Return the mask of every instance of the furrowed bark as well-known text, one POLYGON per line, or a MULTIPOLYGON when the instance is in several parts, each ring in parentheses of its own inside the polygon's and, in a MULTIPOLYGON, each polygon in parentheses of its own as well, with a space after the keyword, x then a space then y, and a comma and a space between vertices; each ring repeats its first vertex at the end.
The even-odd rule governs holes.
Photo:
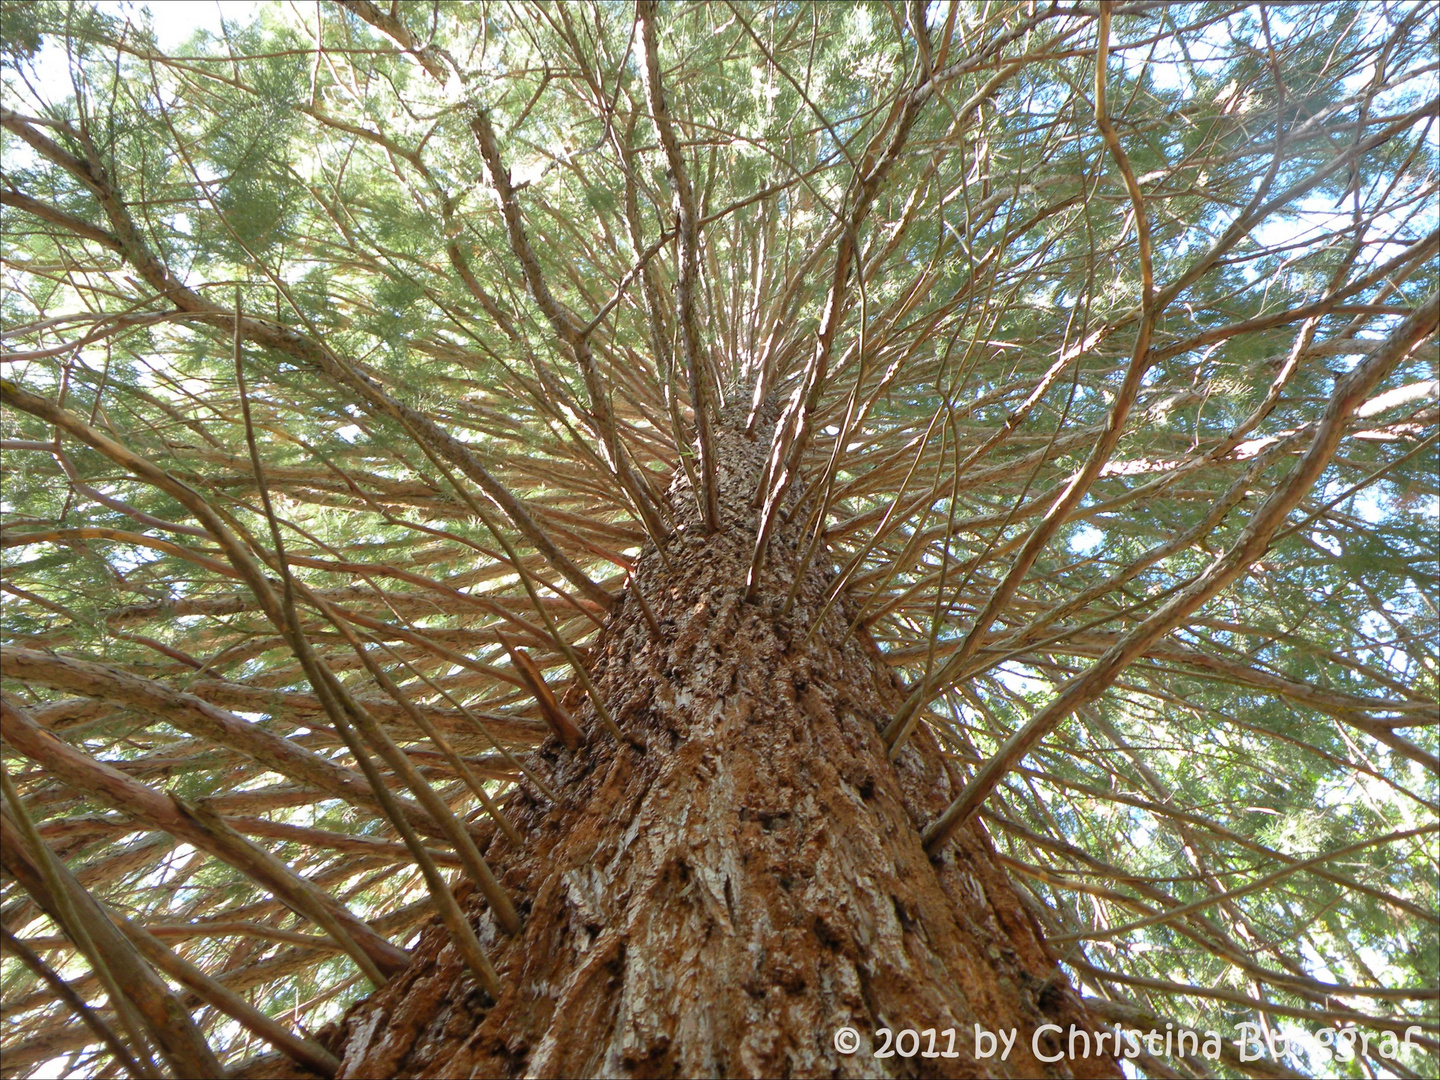
MULTIPOLYGON (((658 640, 638 602, 619 601, 591 655, 591 679, 628 740, 594 739, 574 752, 552 739, 533 760, 549 772, 559 802, 544 806, 518 794, 507 809, 529 839, 523 852, 495 839, 487 853, 508 886, 532 899, 523 933, 507 940, 486 914, 479 923, 505 987, 493 1005, 466 994, 459 958, 441 926, 425 931, 410 969, 347 1016, 341 1077, 460 1075, 873 1075, 877 1067, 901 1075, 1118 1076, 1109 1057, 1049 1065, 1033 1058, 1029 1035, 1045 1023, 1089 1025, 979 826, 968 826, 960 847, 933 861, 922 852, 917 825, 959 791, 927 732, 891 762, 879 731, 901 694, 874 644, 847 632, 846 611, 831 611, 813 636, 807 623, 823 609, 831 572, 814 567, 805 575, 789 615, 781 615, 802 538, 798 525, 779 530, 758 603, 743 598, 758 520, 749 504, 771 433, 743 436, 743 408, 717 431, 721 531, 708 533, 683 478, 672 487, 672 508, 686 519, 663 563, 654 551, 643 552, 634 574, 662 636, 658 640), (834 1051, 834 1030, 850 1024, 870 1040, 881 1026, 950 1027, 970 1036, 974 1025, 1022 1032, 1008 1064, 972 1057, 958 1037, 954 1059, 874 1059, 869 1042, 852 1058, 834 1051)), ((576 687, 564 701, 583 723, 592 707, 576 687)))
MULTIPOLYGON (((1120 1028, 1276 1029, 1290 1023, 1425 1034, 1396 1063, 1371 1040, 1355 1070, 1438 1076, 1434 974, 1407 948, 1440 925, 1424 889, 1439 767, 1426 559, 1439 396, 1433 331, 1338 421, 1326 406, 1432 288, 1435 92, 1424 4, 1281 22, 1240 5, 898 2, 857 14, 822 5, 438 4, 338 0, 226 26, 175 55, 142 27, 54 4, 28 8, 6 49, 26 72, 66 56, 75 96, 42 78, 7 82, 5 213, 3 636, 7 742, 5 923, 50 969, 6 963, 4 1073, 161 1074, 160 1045, 73 911, 47 910, 57 866, 135 919, 129 935, 239 1080, 472 1075, 1117 1075, 1120 1028), (874 1058, 880 1027, 954 1036, 955 1056, 874 1058), (322 902, 326 895, 382 938, 418 945, 392 975, 322 902), (1104 1059, 1067 1060, 1077 1026, 1093 1044, 1098 1016, 1117 1022, 1104 1059), (1136 65, 1174 51, 1189 79, 1136 82, 1136 65), (1379 966, 1344 931, 1396 922, 1379 966), (982 1030, 1016 1035, 1004 1058, 976 1052, 982 1030), (247 1060, 254 1032, 292 1052, 247 1060), (856 1029, 858 1055, 836 1053, 838 1026, 856 1029)), ((1167 1046, 1130 1062, 1145 1076, 1205 1075, 1207 1063, 1167 1046)), ((1228 1053, 1222 1072, 1291 1075, 1228 1053)))

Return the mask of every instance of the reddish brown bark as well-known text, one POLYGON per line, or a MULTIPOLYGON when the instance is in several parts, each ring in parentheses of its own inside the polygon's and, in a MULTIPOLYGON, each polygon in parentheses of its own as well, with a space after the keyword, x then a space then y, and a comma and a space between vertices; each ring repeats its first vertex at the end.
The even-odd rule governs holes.
MULTIPOLYGON (((839 607, 811 634, 831 573, 812 568, 786 612, 799 538, 793 525, 776 530, 757 601, 743 601, 757 517, 749 505, 770 433, 746 440, 732 422, 717 437, 717 480, 724 527, 707 536, 682 478, 671 493, 672 508, 688 522, 660 555, 645 552, 634 577, 662 631, 658 641, 634 597, 615 605, 592 657, 591 675, 633 745, 615 745, 574 692, 565 703, 591 737, 577 752, 551 739, 535 756, 562 801, 552 806, 518 795, 509 811, 529 840, 518 852, 497 835, 486 854, 526 912, 523 932, 508 940, 473 897, 476 927, 502 976, 503 996, 492 1003, 474 986, 438 923, 423 933, 409 968, 349 1013, 338 1041, 346 1077, 491 1076, 1119 1076, 1110 1058, 1044 1063, 1032 1054, 1032 1034, 1043 1024, 1090 1024, 978 826, 968 827, 933 861, 921 848, 919 828, 944 808, 959 788, 924 732, 891 764, 879 735, 904 696, 873 643, 851 633, 839 607), (930 1028, 955 1030, 955 1058, 873 1058, 875 1031, 930 1028), (1017 1034, 1008 1060, 975 1058, 975 1027, 1017 1034), (833 1034, 843 1024, 862 1033, 861 1051, 846 1057, 834 1049, 833 1034)), ((1041 1051, 1064 1050, 1053 1036, 1041 1051)))

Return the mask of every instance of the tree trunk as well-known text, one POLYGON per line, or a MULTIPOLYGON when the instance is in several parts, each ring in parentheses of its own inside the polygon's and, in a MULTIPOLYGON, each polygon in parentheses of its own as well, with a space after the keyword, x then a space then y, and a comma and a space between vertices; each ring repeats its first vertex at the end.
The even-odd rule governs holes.
MULTIPOLYGON (((821 556, 786 606, 799 559, 800 524, 779 524, 755 601, 743 600, 758 518, 750 505, 770 432, 746 439, 732 414, 715 439, 723 529, 707 536, 684 478, 668 494, 679 527, 662 556, 647 548, 591 655, 591 677, 632 744, 616 745, 574 689, 565 701, 590 740, 574 753, 553 739, 535 755, 561 802, 518 794, 508 810, 529 841, 521 852, 495 837, 487 854, 526 916, 522 934, 507 940, 474 895, 470 911, 503 979, 503 997, 493 1003, 472 983, 438 922, 423 932, 410 967, 345 1017, 341 1046, 345 1077, 492 1076, 1120 1076, 1111 1056, 1047 1063, 1036 1058, 1031 1037, 1042 1024, 1090 1029, 1090 1022, 1005 875, 982 828, 964 829, 936 860, 923 852, 918 830, 952 799, 956 784, 933 741, 922 735, 890 763, 879 733, 902 699, 901 688, 872 642, 836 604, 812 633, 833 574, 821 556), (934 1050, 959 1056, 874 1058, 882 1029, 938 1029, 934 1050), (1008 1059, 975 1057, 976 1028, 1016 1037, 1008 1059), (844 1025, 861 1033, 858 1053, 839 1054, 833 1036, 844 1025), (659 625, 660 641, 632 591, 638 588, 659 625)), ((1054 1030, 1040 1033, 1041 1054, 1064 1052, 1065 1042, 1054 1030)))

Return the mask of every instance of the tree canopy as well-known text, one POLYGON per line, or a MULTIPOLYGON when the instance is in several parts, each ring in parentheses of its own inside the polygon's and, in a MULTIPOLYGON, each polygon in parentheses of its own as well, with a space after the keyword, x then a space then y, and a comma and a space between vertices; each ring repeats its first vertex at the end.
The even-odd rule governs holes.
MULTIPOLYGON (((465 829, 504 818, 506 792, 547 783, 528 753, 551 729, 537 697, 587 694, 586 649, 642 547, 675 529, 663 493, 682 475, 711 521, 716 428, 777 417, 751 578, 779 514, 804 522, 808 559, 834 565, 833 595, 910 688, 885 737, 897 747, 923 722, 971 783, 926 843, 978 813, 1067 970, 1107 1022, 1312 1035, 1327 1028, 1377 1033, 1347 1061, 1298 1038, 1282 1065, 1309 1075, 1434 1075, 1437 1045, 1437 516, 1437 76, 1435 3, 641 3, 275 3, 166 49, 144 9, 40 0, 3 7, 4 749, 7 869, 4 903, 4 1075, 150 1069, 139 1020, 110 997, 84 895, 126 918, 147 961, 205 1006, 175 1043, 233 1066, 282 1037, 196 981, 203 975, 303 1039, 368 990, 463 878, 491 890, 465 829), (1414 1028, 1413 1050, 1382 1055, 1380 1034, 1414 1028), (64 937, 30 887, 61 903, 64 937)), ((1196 1075, 1196 1063, 1161 1055, 1149 1075, 1196 1075)), ((1219 1073, 1278 1075, 1229 1051, 1219 1073)))

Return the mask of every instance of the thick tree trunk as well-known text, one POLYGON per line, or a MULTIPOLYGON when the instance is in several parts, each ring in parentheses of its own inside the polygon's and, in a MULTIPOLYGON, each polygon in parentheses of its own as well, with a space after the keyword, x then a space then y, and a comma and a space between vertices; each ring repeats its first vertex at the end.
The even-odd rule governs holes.
MULTIPOLYGON (((341 1051, 345 1077, 492 1076, 1119 1076, 1109 1057, 1047 1063, 1036 1058, 1031 1036, 1042 1025, 1090 1024, 978 826, 963 831, 938 860, 922 851, 918 830, 952 799, 955 785, 932 741, 916 740, 891 764, 878 734, 903 698, 896 681, 868 637, 847 632, 847 615, 837 605, 814 630, 831 573, 824 565, 810 571, 785 610, 797 562, 797 526, 776 529, 757 601, 743 600, 757 517, 749 505, 769 435, 745 438, 733 421, 717 433, 718 484, 725 527, 707 536, 687 485, 671 488, 672 507, 685 523, 661 555, 647 549, 633 577, 661 628, 658 641, 633 594, 617 605, 592 655, 591 674, 618 723, 638 745, 615 745, 576 694, 567 702, 591 738, 577 753, 552 740, 536 756, 561 800, 556 806, 517 796, 509 810, 530 840, 522 852, 495 838, 487 854, 526 913, 523 933, 507 940, 473 896, 473 915, 504 981, 503 997, 493 1004, 473 985, 439 923, 426 929, 408 969, 346 1016, 341 1051), (882 1029, 938 1029, 936 1051, 954 1050, 956 1057, 874 1058, 882 1029), (1007 1060, 974 1056, 976 1028, 1016 1036, 1007 1060), (836 1051, 833 1034, 844 1025, 861 1033, 861 1048, 849 1057, 836 1051)), ((1052 1030, 1038 1044, 1048 1057, 1065 1048, 1052 1030)))

